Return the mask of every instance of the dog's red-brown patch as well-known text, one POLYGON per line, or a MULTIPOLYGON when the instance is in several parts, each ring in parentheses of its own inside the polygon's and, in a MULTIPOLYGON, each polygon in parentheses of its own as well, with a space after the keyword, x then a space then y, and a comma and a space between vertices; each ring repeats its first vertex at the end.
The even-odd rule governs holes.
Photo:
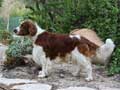
POLYGON ((95 55, 97 47, 98 49, 99 47, 99 46, 91 42, 87 39, 83 37, 81 37, 80 44, 79 42, 78 49, 80 52, 88 57, 92 57, 90 56, 95 55))
POLYGON ((42 46, 45 53, 46 53, 46 57, 50 57, 51 60, 56 58, 57 56, 64 57, 73 50, 76 48, 74 47, 78 47, 79 51, 86 56, 90 57, 91 56, 94 54, 95 54, 95 52, 98 46, 94 44, 88 40, 83 37, 80 38, 82 39, 75 38, 77 37, 70 38, 69 35, 54 34, 49 32, 44 32, 41 34, 39 34, 35 42, 36 45, 38 45, 42 46))
POLYGON ((79 44, 79 40, 76 38, 70 38, 69 35, 65 35, 55 34, 47 32, 45 32, 39 35, 38 36, 35 42, 35 44, 42 46, 46 54, 46 57, 50 57, 50 59, 54 59, 58 56, 62 57, 66 57, 64 56, 69 53, 79 44))

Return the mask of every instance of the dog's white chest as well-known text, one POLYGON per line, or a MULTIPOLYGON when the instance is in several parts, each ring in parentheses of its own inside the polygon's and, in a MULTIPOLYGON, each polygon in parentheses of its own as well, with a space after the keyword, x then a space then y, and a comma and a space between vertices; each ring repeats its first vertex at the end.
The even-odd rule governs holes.
POLYGON ((45 57, 45 52, 44 52, 42 47, 41 46, 33 45, 34 48, 33 49, 32 56, 33 54, 33 60, 39 65, 40 65, 44 62, 42 61, 43 59, 41 58, 45 57))

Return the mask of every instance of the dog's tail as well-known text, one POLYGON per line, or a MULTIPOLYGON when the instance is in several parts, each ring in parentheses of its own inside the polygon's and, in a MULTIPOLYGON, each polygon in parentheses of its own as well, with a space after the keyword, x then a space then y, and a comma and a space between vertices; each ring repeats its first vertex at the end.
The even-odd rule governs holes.
POLYGON ((113 41, 111 40, 113 39, 108 39, 110 38, 106 39, 105 44, 104 44, 98 48, 98 50, 96 51, 96 55, 95 58, 96 56, 95 60, 96 58, 98 62, 99 60, 99 63, 103 64, 107 64, 112 53, 115 47, 115 45, 113 41))
POLYGON ((101 54, 102 53, 104 53, 104 56, 105 58, 110 57, 115 47, 115 46, 114 42, 110 39, 106 39, 105 44, 100 47, 101 54))

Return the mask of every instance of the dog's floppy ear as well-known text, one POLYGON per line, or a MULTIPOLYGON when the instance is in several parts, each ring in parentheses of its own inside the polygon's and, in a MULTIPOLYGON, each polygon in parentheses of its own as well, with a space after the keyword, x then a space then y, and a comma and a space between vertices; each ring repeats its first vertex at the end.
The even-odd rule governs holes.
POLYGON ((32 22, 30 22, 29 25, 29 32, 30 36, 34 36, 36 34, 37 30, 36 25, 32 22))

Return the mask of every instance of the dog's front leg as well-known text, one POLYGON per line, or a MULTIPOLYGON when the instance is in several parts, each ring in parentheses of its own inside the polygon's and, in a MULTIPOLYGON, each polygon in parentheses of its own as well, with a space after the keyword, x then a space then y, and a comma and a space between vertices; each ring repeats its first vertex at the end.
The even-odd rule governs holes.
POLYGON ((49 58, 44 58, 46 57, 42 58, 42 71, 40 71, 38 77, 44 78, 45 77, 49 75, 52 67, 52 64, 49 58))
POLYGON ((40 72, 39 70, 38 77, 43 78, 47 76, 47 60, 45 56, 44 55, 40 57, 40 59, 42 66, 42 70, 40 72))
POLYGON ((43 68, 41 69, 43 70, 39 71, 38 77, 42 77, 42 78, 47 76, 48 75, 48 71, 50 70, 48 70, 51 66, 51 62, 49 58, 47 58, 45 53, 42 47, 35 45, 34 44, 33 53, 32 51, 33 59, 35 62, 37 64, 43 68))

